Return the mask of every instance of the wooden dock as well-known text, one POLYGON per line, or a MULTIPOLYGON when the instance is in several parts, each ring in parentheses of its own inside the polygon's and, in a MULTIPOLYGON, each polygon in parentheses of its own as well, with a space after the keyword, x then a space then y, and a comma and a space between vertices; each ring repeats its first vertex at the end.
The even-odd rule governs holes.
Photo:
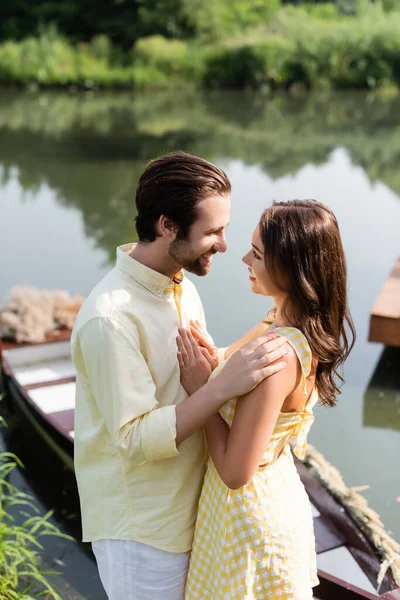
POLYGON ((399 256, 390 275, 384 284, 378 297, 371 311, 370 316, 369 341, 382 343, 387 346, 395 346, 400 347, 400 256, 399 256))

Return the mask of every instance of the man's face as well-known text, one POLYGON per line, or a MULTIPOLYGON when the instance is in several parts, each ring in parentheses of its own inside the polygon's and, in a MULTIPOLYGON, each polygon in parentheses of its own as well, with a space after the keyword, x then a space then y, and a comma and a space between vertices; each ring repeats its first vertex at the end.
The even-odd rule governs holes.
POLYGON ((211 269, 212 259, 213 255, 218 252, 225 252, 227 248, 225 233, 226 228, 229 222, 230 214, 230 195, 218 195, 216 194, 208 197, 200 202, 197 208, 197 218, 191 227, 188 235, 185 240, 175 239, 169 247, 169 255, 181 266, 188 271, 197 275, 202 276, 206 275, 211 269))

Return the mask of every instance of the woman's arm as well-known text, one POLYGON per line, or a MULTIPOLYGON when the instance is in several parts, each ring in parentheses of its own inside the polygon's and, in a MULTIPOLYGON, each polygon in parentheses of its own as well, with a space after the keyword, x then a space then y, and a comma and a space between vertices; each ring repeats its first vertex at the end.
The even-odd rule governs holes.
POLYGON ((248 394, 238 399, 231 430, 220 416, 216 415, 207 421, 205 428, 209 451, 215 466, 221 478, 230 489, 238 489, 250 481, 260 464, 269 442, 285 398, 296 388, 300 381, 301 369, 297 356, 293 353, 286 355, 287 368, 266 379, 248 394))
POLYGON ((188 398, 176 406, 176 441, 178 445, 206 423, 209 418, 230 398, 244 394, 255 387, 265 378, 286 367, 286 362, 281 360, 287 353, 283 339, 278 336, 263 334, 245 345, 228 360, 224 369, 215 377, 207 383, 211 369, 207 359, 203 356, 197 343, 191 334, 184 329, 179 328, 180 336, 177 340, 178 348, 178 359, 182 383, 189 394, 188 398))

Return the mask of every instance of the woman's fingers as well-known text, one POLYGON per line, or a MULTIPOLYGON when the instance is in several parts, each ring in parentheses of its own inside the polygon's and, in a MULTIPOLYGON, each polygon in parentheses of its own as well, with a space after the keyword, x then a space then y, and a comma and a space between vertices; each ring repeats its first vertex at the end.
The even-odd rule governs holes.
POLYGON ((206 359, 212 370, 216 367, 216 364, 207 348, 201 347, 200 348, 199 347, 200 351, 201 352, 203 357, 206 359))
POLYGON ((192 334, 191 332, 187 332, 189 342, 191 343, 192 348, 195 359, 198 360, 202 357, 202 353, 201 353, 199 345, 195 338, 192 334))
POLYGON ((185 365, 183 359, 182 353, 178 351, 177 356, 178 358, 178 362, 180 370, 181 375, 184 373, 185 369, 185 365))
POLYGON ((198 321, 192 321, 191 319, 190 324, 191 331, 194 336, 203 346, 208 347, 212 347, 212 344, 209 336, 207 332, 201 325, 198 321))
POLYGON ((198 330, 194 325, 191 325, 190 329, 193 336, 197 339, 200 344, 204 346, 209 345, 209 343, 203 332, 198 330))
POLYGON ((209 361, 210 355, 209 351, 205 348, 203 347, 199 347, 199 349, 202 355, 209 361))
POLYGON ((179 332, 181 340, 186 352, 189 361, 194 360, 195 354, 194 350, 194 346, 198 346, 196 342, 192 343, 193 336, 184 328, 179 328, 179 332))
POLYGON ((189 359, 188 354, 186 348, 184 344, 181 336, 177 336, 176 340, 178 348, 178 361, 179 359, 179 354, 181 358, 181 362, 180 365, 182 363, 184 367, 188 367, 189 359))
POLYGON ((190 331, 199 342, 202 343, 204 342, 204 337, 202 333, 192 324, 190 326, 190 331))

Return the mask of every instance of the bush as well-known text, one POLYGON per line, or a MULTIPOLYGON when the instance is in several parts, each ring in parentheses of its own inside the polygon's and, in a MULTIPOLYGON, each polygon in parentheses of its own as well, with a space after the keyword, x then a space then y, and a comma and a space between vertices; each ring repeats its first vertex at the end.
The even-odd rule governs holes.
POLYGON ((90 51, 93 57, 108 64, 110 61, 112 54, 112 44, 109 38, 105 35, 98 35, 91 39, 90 46, 90 51))
POLYGON ((385 11, 400 11, 400 0, 382 0, 382 4, 385 11))
POLYGON ((20 45, 15 42, 9 41, 0 45, 0 82, 12 83, 17 82, 20 78, 20 45))
MULTIPOLYGON (((400 12, 385 13, 380 5, 371 5, 361 17, 334 16, 332 3, 323 7, 292 6, 281 10, 276 18, 270 23, 211 44, 201 45, 198 40, 186 41, 166 38, 160 35, 155 35, 138 40, 129 56, 121 54, 105 35, 97 36, 89 43, 71 44, 52 28, 42 31, 38 38, 28 38, 18 43, 9 41, 0 45, 0 83, 25 83, 36 82, 41 85, 118 86, 129 87, 133 85, 143 87, 166 85, 179 82, 193 82, 211 87, 234 88, 288 88, 292 86, 348 88, 371 88, 395 84, 400 87, 400 12), (330 15, 320 19, 320 14, 330 15)), ((248 17, 249 3, 234 0, 230 9, 243 10, 243 23, 248 17)), ((227 8, 223 0, 218 6, 227 8)), ((261 6, 257 1, 253 8, 261 6)))
POLYGON ((2 82, 15 81, 26 83, 33 81, 45 84, 60 83, 67 83, 74 74, 75 52, 65 39, 59 36, 53 27, 47 30, 43 30, 38 38, 27 38, 19 43, 11 42, 6 42, 0 46, 0 76, 2 82))
POLYGON ((237 46, 220 47, 209 50, 205 60, 206 73, 203 81, 208 87, 241 88, 258 88, 263 86, 280 87, 287 79, 287 63, 293 52, 292 42, 278 36, 269 35, 259 42, 251 44, 249 43, 237 46))
POLYGON ((337 19, 339 15, 338 9, 336 4, 331 3, 324 3, 320 4, 303 4, 304 11, 314 18, 322 19, 326 20, 337 19))
POLYGON ((281 35, 268 33, 250 41, 222 46, 209 50, 206 59, 206 70, 204 80, 207 85, 215 87, 230 87, 235 88, 268 86, 289 88, 293 85, 301 85, 307 88, 323 87, 348 88, 371 88, 395 83, 400 85, 400 14, 392 13, 390 19, 382 14, 369 16, 362 19, 345 19, 325 21, 307 17, 303 11, 304 18, 299 18, 300 10, 296 8, 296 20, 292 16, 292 10, 287 11, 285 18, 280 19, 277 28, 281 35))
POLYGON ((134 65, 137 72, 148 68, 154 73, 159 73, 159 79, 165 78, 181 78, 191 81, 198 80, 202 77, 203 61, 202 51, 199 48, 191 47, 185 42, 178 40, 169 40, 159 35, 139 39, 135 45, 132 53, 134 65))
POLYGON ((255 27, 262 24, 266 24, 275 15, 279 8, 281 0, 183 0, 183 9, 196 36, 209 42, 223 39, 233 34, 244 31, 250 27, 255 27))

